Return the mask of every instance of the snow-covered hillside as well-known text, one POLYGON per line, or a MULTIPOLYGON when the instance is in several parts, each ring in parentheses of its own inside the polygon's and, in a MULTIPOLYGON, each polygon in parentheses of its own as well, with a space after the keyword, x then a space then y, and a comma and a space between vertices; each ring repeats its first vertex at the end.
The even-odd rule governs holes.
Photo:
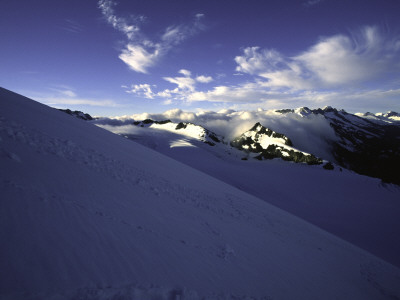
POLYGON ((400 270, 373 255, 257 198, 207 175, 131 141, 6 90, 0 88, 0 190, 1 194, 0 225, 0 299, 295 299, 395 299, 400 297, 400 270))
MULTIPOLYGON (((203 134, 191 134, 176 129, 178 123, 159 121, 134 122, 136 126, 132 125, 133 121, 106 125, 111 120, 104 120, 94 123, 107 129, 173 158, 294 214, 400 267, 400 241, 397 237, 400 233, 400 187, 388 184, 384 184, 379 180, 358 175, 337 165, 324 164, 313 166, 279 160, 255 161, 251 157, 259 157, 272 144, 271 151, 263 154, 268 158, 281 157, 286 160, 299 160, 308 156, 295 154, 304 153, 288 145, 306 145, 296 138, 295 144, 285 135, 272 131, 258 123, 230 143, 243 151, 230 146, 228 142, 216 143, 213 148, 204 143, 203 134), (255 153, 250 153, 241 146, 253 146, 255 153), (289 149, 289 157, 283 155, 289 149)), ((332 118, 332 124, 338 124, 334 119, 347 120, 347 126, 337 127, 350 132, 357 132, 357 122, 368 126, 369 122, 341 111, 327 107, 319 110, 304 108, 274 112, 273 117, 278 117, 288 122, 292 119, 296 119, 297 128, 303 133, 305 128, 312 134, 312 127, 307 127, 308 122, 324 129, 323 124, 332 118)), ((206 129, 192 125, 200 132, 206 133, 206 129)), ((320 162, 314 156, 310 156, 312 162, 320 162)), ((272 119, 265 122, 276 126, 272 119)), ((341 143, 338 136, 335 143, 341 143)), ((317 153, 320 148, 313 148, 317 153)), ((323 145, 322 141, 316 145, 323 145)))

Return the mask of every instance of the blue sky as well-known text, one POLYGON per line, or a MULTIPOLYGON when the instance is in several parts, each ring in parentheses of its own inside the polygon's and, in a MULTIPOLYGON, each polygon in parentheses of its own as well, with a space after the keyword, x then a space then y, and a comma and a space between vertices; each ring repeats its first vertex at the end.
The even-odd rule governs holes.
POLYGON ((77 109, 96 115, 111 116, 148 112, 155 113, 177 108, 187 111, 232 109, 241 110, 306 107, 314 108, 328 105, 354 112, 400 110, 400 0, 366 0, 362 1, 326 0, 271 1, 261 0, 180 1, 148 0, 53 1, 43 0, 2 1, 0 13, 0 86, 55 107, 77 109))

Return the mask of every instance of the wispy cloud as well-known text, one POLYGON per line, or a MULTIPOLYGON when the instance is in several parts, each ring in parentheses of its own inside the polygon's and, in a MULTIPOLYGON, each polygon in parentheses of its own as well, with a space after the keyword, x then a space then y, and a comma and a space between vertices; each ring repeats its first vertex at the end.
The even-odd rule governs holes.
POLYGON ((138 16, 134 18, 137 24, 128 24, 128 22, 125 18, 119 17, 115 14, 114 6, 116 6, 115 2, 111 0, 99 0, 98 5, 101 11, 107 22, 113 26, 117 30, 125 34, 129 39, 133 39, 140 31, 138 24, 144 20, 144 16, 138 16))
POLYGON ((310 7, 318 4, 324 1, 325 0, 310 0, 303 2, 303 5, 307 7, 310 7))
POLYGON ((212 76, 200 75, 193 76, 189 70, 179 70, 180 76, 164 77, 162 78, 173 86, 159 91, 155 85, 132 85, 128 90, 133 94, 150 99, 160 99, 166 104, 182 102, 187 104, 204 101, 232 107, 236 109, 250 108, 292 108, 302 106, 319 107, 329 105, 341 108, 363 106, 379 109, 380 105, 385 103, 394 109, 398 109, 398 78, 400 74, 400 38, 396 36, 391 37, 377 27, 368 26, 348 35, 343 34, 320 38, 315 44, 293 56, 287 56, 274 49, 263 49, 259 47, 248 47, 243 49, 242 55, 235 57, 236 66, 234 75, 243 74, 243 82, 235 84, 221 84, 218 75, 215 84, 212 76), (376 83, 383 80, 385 84, 378 89, 376 83), (373 104, 373 96, 377 104, 373 104))
POLYGON ((65 23, 64 24, 61 28, 66 31, 73 33, 81 33, 84 29, 84 28, 81 24, 74 20, 70 19, 65 19, 65 23))
POLYGON ((67 105, 86 105, 93 106, 110 107, 114 107, 119 106, 115 101, 111 100, 96 99, 76 98, 51 97, 35 97, 34 99, 44 104, 52 106, 67 105))
POLYGON ((76 106, 83 105, 94 106, 111 107, 115 107, 120 106, 114 100, 108 99, 102 99, 88 98, 79 96, 73 88, 63 85, 56 86, 47 88, 49 92, 43 92, 39 93, 35 92, 29 92, 24 93, 29 97, 44 104, 57 107, 64 106, 72 105, 76 106))
POLYGON ((400 38, 388 38, 376 27, 366 27, 351 36, 337 35, 320 39, 317 43, 304 52, 292 57, 287 57, 277 51, 268 49, 261 49, 257 47, 249 47, 244 50, 243 55, 235 57, 237 65, 236 71, 258 76, 267 80, 263 85, 272 88, 280 88, 284 87, 298 90, 322 88, 344 87, 358 83, 364 83, 383 76, 388 73, 400 71, 400 38))
POLYGON ((204 16, 203 14, 196 14, 192 23, 186 24, 172 25, 166 28, 164 32, 157 41, 152 41, 141 31, 140 27, 141 23, 145 20, 145 16, 133 16, 129 21, 122 17, 118 17, 114 9, 116 3, 111 0, 99 0, 98 5, 107 22, 117 30, 126 35, 127 43, 119 56, 122 61, 128 65, 130 69, 140 73, 148 73, 149 68, 153 67, 164 56, 174 47, 178 45, 188 38, 196 34, 205 28, 201 21, 204 16))
POLYGON ((249 103, 262 101, 265 97, 268 92, 262 89, 254 83, 248 83, 239 85, 235 86, 227 86, 221 85, 213 87, 211 90, 205 91, 198 91, 194 92, 187 96, 187 101, 191 102, 202 101, 207 101, 225 103, 240 103, 244 102, 249 103))
POLYGON ((55 87, 51 87, 47 89, 50 90, 55 93, 62 96, 70 97, 72 98, 77 96, 73 88, 72 88, 68 86, 63 85, 59 85, 55 87))

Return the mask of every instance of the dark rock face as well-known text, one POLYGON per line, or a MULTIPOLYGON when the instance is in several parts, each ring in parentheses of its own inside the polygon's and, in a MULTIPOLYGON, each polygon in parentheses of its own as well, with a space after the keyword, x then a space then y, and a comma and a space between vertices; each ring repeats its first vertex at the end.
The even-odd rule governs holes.
POLYGON ((156 121, 150 119, 146 119, 142 121, 134 121, 133 124, 134 125, 143 127, 144 125, 159 124, 166 124, 171 122, 170 120, 156 121))
POLYGON ((77 118, 89 121, 94 119, 88 114, 80 111, 72 111, 69 109, 59 109, 59 110, 77 118))
MULTIPOLYGON (((385 114, 377 115, 370 113, 362 114, 365 118, 350 114, 343 110, 338 110, 331 107, 325 107, 327 108, 310 110, 310 114, 318 114, 324 116, 327 120, 337 136, 337 140, 330 141, 331 147, 331 151, 336 162, 339 166, 347 168, 361 174, 382 179, 383 182, 400 184, 400 122, 388 119, 391 117, 399 117, 399 113, 391 111, 385 114), (373 119, 368 119, 368 117, 373 117, 373 119)), ((280 110, 279 113, 293 113, 295 110, 280 110)))
POLYGON ((329 162, 324 165, 323 166, 324 169, 329 170, 333 170, 334 168, 333 164, 330 162, 329 162))
POLYGON ((333 154, 339 165, 353 170, 358 173, 374 177, 381 178, 384 182, 400 184, 400 177, 399 173, 400 167, 400 127, 387 125, 381 127, 377 126, 370 128, 370 132, 379 132, 378 135, 370 135, 358 130, 354 132, 350 129, 345 129, 334 123, 330 124, 341 138, 341 142, 333 142, 333 154), (347 147, 350 141, 351 148, 347 147))
MULTIPOLYGON (((342 110, 331 109, 328 115, 326 111, 322 113, 329 121, 330 125, 334 130, 340 141, 332 141, 332 152, 338 164, 361 174, 382 179, 382 181, 390 183, 400 184, 400 177, 399 173, 400 167, 400 124, 396 123, 375 122, 353 115, 349 114, 342 110)), ((397 116, 396 112, 390 112, 384 117, 397 116)))
POLYGON ((178 123, 178 124, 175 129, 177 130, 181 129, 185 129, 187 126, 187 124, 182 122, 178 123))

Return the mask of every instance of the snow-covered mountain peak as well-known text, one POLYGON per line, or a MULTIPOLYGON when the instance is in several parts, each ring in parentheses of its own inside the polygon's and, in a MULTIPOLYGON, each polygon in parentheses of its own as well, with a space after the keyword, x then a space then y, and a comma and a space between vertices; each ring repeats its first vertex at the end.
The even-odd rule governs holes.
POLYGON ((305 117, 311 114, 313 112, 307 107, 301 107, 296 109, 295 108, 294 113, 295 113, 303 117, 305 117))
POLYGON ((260 159, 266 159, 281 158, 286 161, 303 162, 310 164, 321 164, 322 160, 311 154, 300 151, 293 147, 293 144, 289 138, 283 134, 274 131, 261 125, 260 123, 256 123, 252 128, 230 142, 231 146, 249 153, 254 153, 256 154, 255 158, 260 159))
POLYGON ((388 111, 384 116, 388 118, 392 117, 396 117, 399 118, 400 116, 400 114, 396 112, 392 111, 388 111))
POLYGON ((378 113, 375 115, 381 118, 384 119, 391 121, 400 121, 400 114, 396 112, 392 111, 388 111, 387 113, 378 113))
POLYGON ((294 109, 284 109, 276 110, 275 112, 283 114, 292 113, 296 114, 302 117, 306 117, 314 114, 315 115, 319 114, 321 115, 325 115, 330 113, 333 114, 348 114, 343 110, 339 110, 330 106, 326 106, 322 108, 312 109, 311 109, 307 107, 301 107, 294 109))
POLYGON ((295 114, 302 117, 306 117, 313 113, 313 111, 307 107, 298 107, 300 108, 292 109, 283 109, 275 110, 275 113, 284 114, 282 115, 287 114, 292 113, 290 114, 295 114))
POLYGON ((135 121, 133 124, 137 126, 169 131, 169 132, 178 133, 187 137, 195 139, 203 142, 213 146, 217 143, 224 143, 224 138, 205 128, 201 126, 188 122, 182 122, 176 123, 169 121, 171 120, 156 121, 149 119, 141 121, 135 121))
POLYGON ((252 127, 252 128, 244 133, 243 134, 244 136, 249 137, 253 140, 262 144, 263 148, 267 148, 269 144, 282 145, 293 146, 293 144, 289 138, 283 134, 279 133, 276 132, 266 127, 265 127, 258 122, 252 127))
POLYGON ((387 113, 369 113, 371 112, 364 113, 356 113, 357 116, 379 124, 399 124, 400 120, 400 114, 396 112, 392 111, 388 111, 387 113))

